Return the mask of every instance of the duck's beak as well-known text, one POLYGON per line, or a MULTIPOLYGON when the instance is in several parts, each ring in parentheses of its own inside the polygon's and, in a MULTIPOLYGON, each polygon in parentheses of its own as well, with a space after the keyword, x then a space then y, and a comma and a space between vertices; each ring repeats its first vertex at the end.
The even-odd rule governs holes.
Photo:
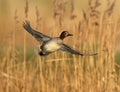
POLYGON ((73 34, 68 34, 68 36, 73 36, 73 34))

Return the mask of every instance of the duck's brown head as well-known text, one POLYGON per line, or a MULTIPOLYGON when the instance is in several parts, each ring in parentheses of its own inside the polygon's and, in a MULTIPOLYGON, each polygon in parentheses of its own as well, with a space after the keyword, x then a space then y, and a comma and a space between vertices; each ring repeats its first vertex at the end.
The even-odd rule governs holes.
POLYGON ((63 31, 60 35, 60 39, 62 39, 62 40, 67 37, 69 36, 73 36, 73 34, 71 34, 67 31, 63 31))

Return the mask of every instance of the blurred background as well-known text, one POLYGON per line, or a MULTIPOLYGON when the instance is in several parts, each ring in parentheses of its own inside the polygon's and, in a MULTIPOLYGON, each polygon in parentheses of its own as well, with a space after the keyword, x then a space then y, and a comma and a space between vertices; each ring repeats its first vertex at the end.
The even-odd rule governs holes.
MULTIPOLYGON (((0 0, 0 18, 1 20, 0 20, 0 34, 1 34, 0 39, 3 39, 2 41, 4 41, 6 37, 9 34, 9 32, 11 32, 12 30, 14 30, 14 27, 13 27, 14 25, 11 25, 11 24, 14 24, 15 16, 18 20, 19 21, 19 27, 21 27, 22 28, 22 24, 25 19, 25 4, 27 4, 25 3, 25 0, 13 0, 11 1, 11 0, 0 0), (15 15, 15 14, 17 14, 15 15), (21 26, 20 26, 21 25, 21 26), (4 39, 3 38, 4 38, 4 39)), ((28 0, 29 1, 29 10, 28 10, 29 11, 28 14, 29 16, 28 16, 31 21, 36 21, 36 7, 39 12, 39 16, 42 17, 42 18, 44 21, 47 21, 47 22, 45 22, 46 24, 47 25, 51 27, 52 26, 52 20, 54 15, 53 12, 54 11, 54 5, 53 5, 54 0, 35 0, 33 1, 33 0, 28 0)), ((88 2, 89 0, 84 0, 84 1, 81 1, 81 0, 74 0, 74 12, 73 13, 78 16, 82 16, 82 10, 86 10, 89 7, 87 5, 88 5, 88 2)), ((120 4, 120 0, 115 0, 116 1, 115 7, 114 7, 114 15, 118 18, 120 16, 120 5, 119 4, 120 4)), ((110 1, 110 0, 102 0, 100 1, 102 4, 99 8, 100 11, 105 11, 105 9, 108 6, 108 2, 107 1, 110 1)), ((64 0, 64 2, 66 2, 66 5, 65 8, 66 8, 66 15, 65 16, 66 16, 66 19, 69 18, 69 14, 70 14, 70 2, 68 2, 68 0, 64 0)), ((119 37, 116 37, 117 38, 117 42, 118 42, 117 47, 116 47, 118 51, 120 47, 118 46, 119 45, 119 42, 118 42, 119 37)), ((114 0, 111 0, 111 1, 114 1, 114 0)), ((31 22, 34 23, 34 22, 31 22)), ((20 40, 18 39, 18 40, 20 40)), ((94 1, 94 0, 93 0, 94 1)), ((20 32, 21 33, 21 32, 20 32)), ((19 41, 18 42, 19 42, 19 41)), ((1 43, 2 43, 2 42, 1 43)))
MULTIPOLYGON (((15 44, 19 46, 19 45, 23 45, 23 29, 22 25, 25 20, 29 20, 35 29, 37 24, 38 23, 36 23, 39 18, 39 23, 41 20, 41 25, 44 28, 38 27, 38 29, 41 28, 41 30, 49 35, 50 35, 54 36, 59 35, 60 32, 55 29, 57 28, 54 28, 55 24, 54 19, 55 8, 54 1, 56 0, 28 0, 27 19, 26 16, 26 12, 25 14, 26 8, 26 0, 0 0, 0 35, 1 33, 0 40, 1 38, 0 43, 1 48, 7 46, 7 44, 12 33, 13 32, 15 31, 15 40, 16 38, 15 44), (58 34, 55 34, 51 31, 55 31, 54 30, 58 31, 56 33, 58 34), (43 29, 45 30, 42 30, 43 29), (49 31, 51 32, 48 32, 49 31)), ((120 15, 120 0, 100 0, 101 5, 100 6, 98 9, 100 12, 104 12, 109 6, 110 2, 116 1, 115 2, 114 9, 112 13, 113 13, 114 17, 116 20, 119 19, 120 15)), ((78 0, 74 0, 74 8, 72 12, 72 14, 76 16, 80 19, 82 19, 83 15, 83 10, 86 11, 87 11, 89 7, 88 5, 89 0, 83 0, 85 1, 78 0)), ((72 31, 70 27, 69 26, 69 21, 71 13, 71 3, 68 1, 70 0, 63 0, 60 2, 64 1, 65 5, 64 20, 64 26, 61 30, 67 29, 68 30, 72 31)), ((116 37, 116 45, 115 49, 117 53, 118 52, 120 51, 120 33, 118 28, 117 32, 118 30, 116 37)), ((33 45, 37 44, 35 40, 30 36, 27 33, 28 38, 26 44, 27 42, 27 45, 33 45), (31 43, 32 40, 32 44, 31 43)), ((93 2, 96 0, 92 0, 93 2)))
POLYGON ((120 0, 0 0, 0 92, 120 92, 120 0), (84 57, 72 55, 60 52, 54 53, 46 57, 41 57, 37 56, 34 52, 34 46, 40 44, 28 33, 27 33, 23 27, 23 23, 25 20, 29 21, 31 26, 38 31, 54 37, 59 35, 63 30, 67 30, 74 35, 71 39, 71 36, 64 40, 68 44, 83 53, 98 53, 98 55, 90 57, 86 56, 84 57))

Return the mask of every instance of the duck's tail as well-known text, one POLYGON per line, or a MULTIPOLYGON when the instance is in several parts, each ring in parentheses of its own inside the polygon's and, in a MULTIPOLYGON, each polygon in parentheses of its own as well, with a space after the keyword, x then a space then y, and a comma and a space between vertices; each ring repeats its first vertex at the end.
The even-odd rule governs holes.
POLYGON ((36 55, 39 55, 39 47, 37 46, 34 47, 34 53, 35 51, 36 55))

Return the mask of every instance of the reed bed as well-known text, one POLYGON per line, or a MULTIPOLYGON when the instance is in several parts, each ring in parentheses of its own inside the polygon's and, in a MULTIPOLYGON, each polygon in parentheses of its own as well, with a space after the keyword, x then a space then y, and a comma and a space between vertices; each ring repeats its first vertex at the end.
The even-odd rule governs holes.
POLYGON ((118 35, 120 29, 119 27, 120 23, 120 19, 115 19, 114 14, 115 0, 112 1, 108 0, 109 5, 104 12, 98 10, 101 5, 100 0, 88 0, 88 8, 82 11, 82 17, 74 13, 75 9, 74 0, 71 0, 67 2, 64 0, 53 0, 53 15, 51 23, 52 23, 52 27, 49 28, 45 26, 44 19, 40 14, 39 7, 35 5, 35 21, 30 21, 29 14, 30 13, 29 8, 29 0, 26 0, 25 8, 23 9, 24 13, 23 20, 20 18, 18 9, 15 10, 14 23, 13 30, 9 36, 6 41, 7 45, 3 51, 0 60, 1 64, 0 65, 0 92, 120 92, 120 65, 117 63, 115 61, 116 36, 118 35), (65 42, 77 49, 83 53, 98 53, 98 56, 82 56, 84 57, 72 55, 61 52, 56 52, 46 57, 42 57, 35 55, 32 44, 37 45, 35 44, 39 44, 27 33, 25 31, 20 25, 22 25, 21 21, 23 22, 25 20, 29 20, 32 26, 39 31, 47 34, 52 36, 56 36, 63 30, 67 29, 74 34, 73 38, 65 39, 65 42), (22 39, 22 45, 17 45, 17 39, 16 41, 17 36, 22 39), (69 14, 66 14, 67 11, 66 6, 67 4, 69 7, 69 14), (19 33, 23 35, 23 36, 18 35, 18 31, 19 29, 19 33))

